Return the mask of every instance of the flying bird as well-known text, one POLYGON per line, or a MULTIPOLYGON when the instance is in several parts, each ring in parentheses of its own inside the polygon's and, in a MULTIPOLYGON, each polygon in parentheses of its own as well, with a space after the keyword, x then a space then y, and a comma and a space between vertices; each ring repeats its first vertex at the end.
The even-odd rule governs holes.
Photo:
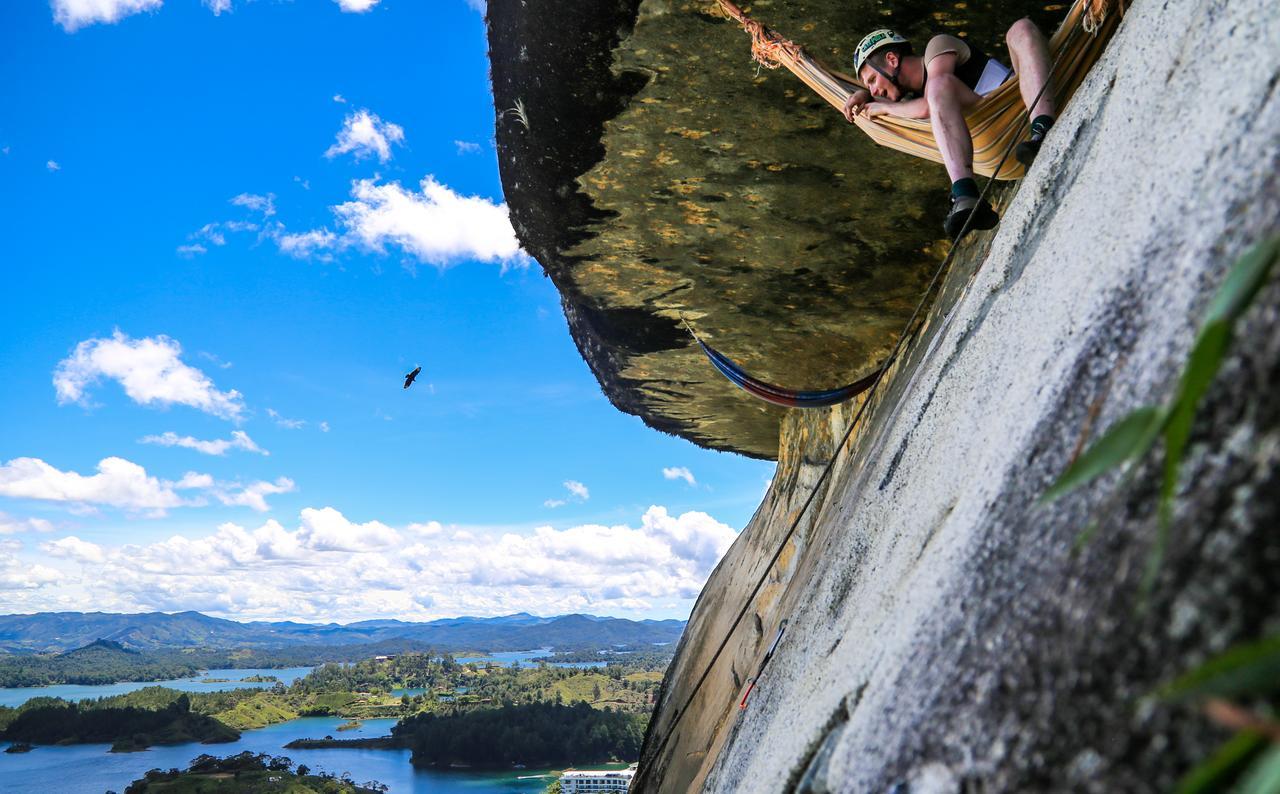
POLYGON ((405 376, 403 389, 408 389, 414 382, 421 371, 421 366, 419 366, 405 376))

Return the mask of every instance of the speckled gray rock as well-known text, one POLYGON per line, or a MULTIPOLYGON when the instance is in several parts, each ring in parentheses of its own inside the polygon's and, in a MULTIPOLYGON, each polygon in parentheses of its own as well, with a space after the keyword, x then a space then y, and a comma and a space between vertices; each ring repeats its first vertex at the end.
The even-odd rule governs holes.
POLYGON ((1137 1, 1011 202, 981 267, 954 270, 924 329, 818 496, 661 754, 657 749, 798 509, 850 412, 788 417, 774 490, 704 589, 663 690, 642 757, 637 792, 1163 792, 1222 736, 1197 715, 1143 700, 1158 683, 1234 642, 1280 626, 1280 282, 1274 278, 1245 317, 1231 355, 1201 408, 1176 502, 1169 549, 1145 611, 1139 611, 1139 584, 1154 538, 1159 459, 1146 461, 1127 485, 1110 477, 1047 507, 1035 502, 1083 442, 1135 407, 1169 397, 1207 301, 1236 257, 1249 245, 1280 230, 1280 17, 1267 0, 1137 1), (783 617, 789 628, 744 712, 736 701, 783 617), (1071 549, 1081 530, 1096 518, 1099 532, 1079 555, 1071 549))

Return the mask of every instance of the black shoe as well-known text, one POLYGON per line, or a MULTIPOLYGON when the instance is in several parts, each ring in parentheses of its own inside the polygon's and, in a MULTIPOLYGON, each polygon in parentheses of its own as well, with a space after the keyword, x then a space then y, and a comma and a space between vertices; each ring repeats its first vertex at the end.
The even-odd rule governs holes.
POLYGON ((1036 157, 1041 147, 1043 140, 1043 135, 1033 134, 1029 140, 1019 143, 1015 150, 1015 157, 1025 168, 1030 168, 1036 157))
POLYGON ((972 214, 973 218, 968 227, 968 231, 977 230, 988 230, 994 228, 999 221, 999 217, 988 202, 972 196, 953 196, 951 209, 944 223, 944 228, 947 235, 954 240, 964 227, 972 214))

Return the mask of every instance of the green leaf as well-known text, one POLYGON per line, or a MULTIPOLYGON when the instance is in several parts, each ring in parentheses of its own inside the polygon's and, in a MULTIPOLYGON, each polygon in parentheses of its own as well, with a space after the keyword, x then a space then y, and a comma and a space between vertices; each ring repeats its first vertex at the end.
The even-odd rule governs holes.
POLYGON ((1280 235, 1276 235, 1255 245, 1243 254, 1232 267, 1209 307, 1205 321, 1206 325, 1222 321, 1233 322, 1248 306, 1256 293, 1265 283, 1271 267, 1280 255, 1280 235))
POLYGON ((1207 759, 1196 766, 1180 780, 1176 794, 1200 794, 1222 790, 1222 785, 1228 777, 1233 775, 1257 750, 1266 744, 1265 738, 1259 733, 1252 731, 1241 731, 1222 745, 1207 759))
POLYGON ((1145 406, 1135 410, 1116 423, 1075 461, 1040 498, 1041 503, 1049 502, 1111 470, 1144 454, 1150 449, 1164 421, 1164 414, 1155 407, 1145 406))
POLYGON ((1280 633, 1253 643, 1238 645, 1209 660, 1199 667, 1185 674, 1159 690, 1158 694, 1163 699, 1175 701, 1201 696, 1214 696, 1228 698, 1244 695, 1261 695, 1280 690, 1280 633))
POLYGON ((1280 747, 1273 747, 1252 765, 1235 791, 1239 794, 1280 794, 1280 747))

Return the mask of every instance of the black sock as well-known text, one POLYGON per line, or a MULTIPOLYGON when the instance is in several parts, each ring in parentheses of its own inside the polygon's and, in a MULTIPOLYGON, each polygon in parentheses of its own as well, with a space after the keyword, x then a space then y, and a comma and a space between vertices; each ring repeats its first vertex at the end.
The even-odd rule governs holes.
POLYGON ((1055 121, 1054 117, 1047 115, 1040 115, 1033 120, 1031 124, 1031 135, 1038 137, 1043 138, 1051 128, 1055 121))
POLYGON ((954 197, 967 196, 977 198, 980 194, 976 182, 973 178, 963 178, 952 183, 951 194, 954 197))

